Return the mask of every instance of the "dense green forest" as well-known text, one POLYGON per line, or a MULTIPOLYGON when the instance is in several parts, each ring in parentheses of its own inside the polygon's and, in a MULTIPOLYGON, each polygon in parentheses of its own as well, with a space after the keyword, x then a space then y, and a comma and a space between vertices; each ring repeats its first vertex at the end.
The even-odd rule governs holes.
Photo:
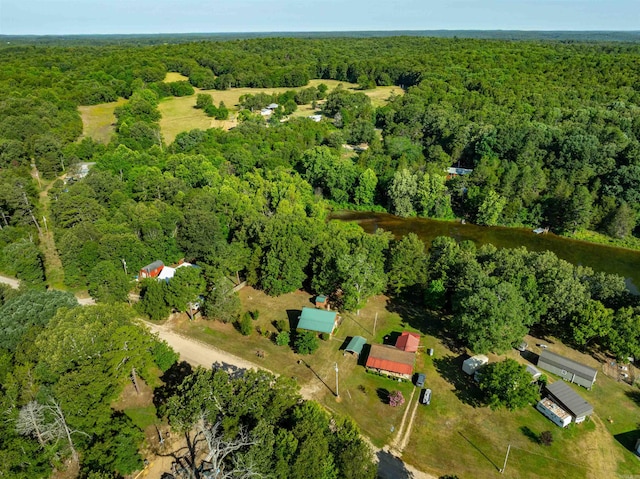
MULTIPOLYGON (((136 326, 127 303, 134 275, 157 258, 170 265, 185 257, 199 268, 181 268, 172 282, 142 281, 137 312, 158 320, 197 301, 207 318, 235 322, 242 312, 231 279, 241 279, 273 296, 302 289, 330 295, 340 309, 356 311, 373 295, 387 293, 440 314, 439 330, 457 345, 478 352, 507 350, 531 330, 558 337, 585 351, 600 351, 619 358, 640 355, 640 304, 627 291, 623 279, 566 263, 552 254, 474 246, 441 238, 428 248, 413 235, 400 240, 381 230, 370 236, 354 224, 327 221, 331 206, 386 210, 402 216, 457 217, 487 225, 544 225, 561 232, 594 229, 619 238, 634 237, 640 208, 640 45, 620 43, 560 43, 418 38, 263 39, 142 46, 3 46, 0 58, 0 269, 21 279, 29 292, 0 291, 0 403, 13 420, 1 424, 2 465, 11 477, 45 476, 69 457, 78 460, 82 477, 122 476, 140 467, 141 429, 112 405, 129 381, 138 376, 153 387, 176 359, 165 345, 136 326), (189 95, 193 88, 304 87, 313 77, 361 84, 362 88, 396 84, 406 91, 376 109, 365 94, 338 88, 326 95, 318 88, 275 98, 285 106, 320 101, 325 121, 302 118, 267 122, 252 111, 273 97, 244 97, 239 126, 228 132, 217 129, 184 131, 169 146, 163 142, 158 105, 162 97, 189 95), (113 101, 120 97, 128 100, 116 109, 115 133, 107 146, 84 137, 77 107, 113 101), (52 230, 68 289, 87 290, 101 305, 81 309, 70 294, 44 290, 48 280, 40 242, 52 230), (81 161, 95 163, 85 179, 64 182, 60 177, 81 161), (474 170, 472 174, 448 179, 444 170, 454 165, 474 170), (180 72, 190 83, 162 84, 167 72, 180 72), (38 196, 44 179, 47 204, 38 196), (344 144, 363 145, 347 153, 344 144)), ((158 411, 179 431, 198 429, 211 444, 221 437, 243 442, 224 464, 250 466, 284 477, 371 477, 370 462, 351 422, 332 420, 312 403, 300 402, 291 385, 260 374, 239 380, 218 372, 197 371, 164 395, 158 411), (202 402, 214 388, 219 395, 219 411, 202 402), (276 404, 273 410, 245 410, 249 404, 276 404), (258 447, 276 441, 282 450, 258 447)))

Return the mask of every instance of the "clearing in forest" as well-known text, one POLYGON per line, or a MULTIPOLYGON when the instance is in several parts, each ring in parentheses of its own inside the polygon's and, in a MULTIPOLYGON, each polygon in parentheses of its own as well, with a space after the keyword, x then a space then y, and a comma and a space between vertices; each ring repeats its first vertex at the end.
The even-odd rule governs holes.
MULTIPOLYGON (((310 79, 309 84, 303 87, 261 88, 234 88, 222 91, 216 90, 201 90, 196 88, 194 95, 182 97, 168 97, 161 100, 158 108, 162 115, 160 126, 165 143, 170 144, 179 133, 195 129, 221 128, 227 130, 237 125, 236 116, 240 96, 247 94, 274 93, 278 94, 291 90, 299 90, 324 83, 331 91, 339 85, 353 92, 360 91, 356 84, 331 80, 310 79), (211 95, 216 106, 222 101, 230 111, 230 119, 225 121, 216 120, 205 115, 202 110, 194 108, 197 93, 206 93, 211 95)), ((102 143, 108 143, 114 132, 115 117, 113 113, 116 106, 123 104, 127 100, 119 99, 119 101, 97 105, 79 107, 83 123, 83 137, 90 137, 102 143)), ((374 107, 383 106, 392 94, 399 95, 403 94, 403 90, 396 86, 382 86, 374 89, 361 91, 371 98, 374 107)), ((315 110, 309 105, 298 105, 298 109, 292 116, 296 117, 313 115, 320 112, 315 110)), ((164 82, 187 81, 188 78, 178 73, 169 72, 164 82)))
POLYGON ((83 133, 81 138, 88 137, 92 138, 96 141, 105 144, 109 142, 114 132, 115 121, 114 109, 123 104, 128 100, 121 98, 118 101, 96 105, 78 107, 82 119, 83 127, 83 133))

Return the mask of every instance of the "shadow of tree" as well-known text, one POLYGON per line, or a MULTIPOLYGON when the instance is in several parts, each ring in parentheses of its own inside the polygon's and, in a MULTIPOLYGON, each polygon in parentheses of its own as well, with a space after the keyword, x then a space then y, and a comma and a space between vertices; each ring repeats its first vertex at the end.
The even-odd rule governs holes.
POLYGON ((635 453, 636 444, 640 438, 640 429, 635 429, 637 430, 627 431, 627 432, 614 435, 614 438, 625 448, 630 451, 635 453))
POLYGON ((406 325, 416 329, 423 333, 440 338, 444 345, 454 353, 461 353, 465 351, 464 343, 455 338, 447 328, 447 317, 441 313, 428 310, 423 306, 408 301, 407 298, 400 296, 390 297, 387 306, 388 311, 396 313, 400 315, 406 325))
POLYGON ((414 478, 414 474, 408 470, 404 462, 396 456, 385 450, 381 450, 376 453, 378 461, 378 468, 377 477, 381 479, 410 479, 414 478))
POLYGON ((633 401, 639 406, 640 406, 640 391, 634 390, 630 391, 626 391, 625 394, 628 397, 633 401))
POLYGON ((527 426, 523 426, 519 428, 521 429, 520 430, 523 434, 526 437, 534 443, 536 444, 540 444, 541 443, 539 435, 537 434, 527 426))
POLYGON ((164 384, 154 390, 153 401, 156 408, 164 404, 169 398, 177 393, 178 386, 183 382, 184 378, 192 374, 193 370, 192 366, 184 360, 173 364, 160 378, 163 383, 164 384))
POLYGON ((484 405, 482 398, 482 394, 478 387, 468 375, 462 371, 462 367, 463 361, 469 357, 465 354, 456 357, 452 356, 446 356, 442 358, 433 359, 433 363, 437 372, 447 381, 454 386, 456 395, 462 402, 475 407, 479 407, 484 405))
POLYGON ((385 404, 389 404, 389 394, 390 394, 388 390, 384 388, 377 388, 376 391, 378 397, 384 405, 385 404))
POLYGON ((244 376, 246 369, 240 368, 232 364, 227 363, 223 362, 215 362, 211 364, 214 371, 220 369, 228 374, 230 379, 238 379, 244 376))

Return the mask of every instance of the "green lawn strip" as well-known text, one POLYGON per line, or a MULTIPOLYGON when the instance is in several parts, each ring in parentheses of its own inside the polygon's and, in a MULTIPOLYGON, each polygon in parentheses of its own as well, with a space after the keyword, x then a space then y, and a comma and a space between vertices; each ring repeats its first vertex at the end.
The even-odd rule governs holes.
POLYGON ((142 407, 134 407, 128 408, 123 411, 126 416, 128 416, 137 427, 144 431, 148 427, 158 422, 156 414, 156 408, 152 403, 151 405, 142 407))

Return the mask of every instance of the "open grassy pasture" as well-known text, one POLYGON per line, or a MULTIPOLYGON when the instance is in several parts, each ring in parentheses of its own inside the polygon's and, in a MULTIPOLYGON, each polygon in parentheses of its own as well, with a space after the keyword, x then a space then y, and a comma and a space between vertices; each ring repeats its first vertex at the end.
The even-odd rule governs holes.
POLYGON ((105 144, 109 142, 114 132, 114 128, 115 118, 114 111, 116 107, 128 101, 120 97, 119 101, 89 106, 80 106, 78 107, 83 123, 83 133, 81 137, 89 137, 101 143, 105 144))
MULTIPOLYGON (((159 105, 159 109, 162 115, 160 125, 164 140, 168 144, 172 143, 175 138, 179 133, 193 129, 221 128, 227 130, 237 125, 236 116, 240 96, 246 94, 269 93, 282 93, 289 90, 296 90, 325 83, 332 90, 341 84, 345 88, 357 92, 357 85, 333 80, 323 80, 313 79, 307 86, 298 88, 235 88, 224 91, 195 89, 196 93, 192 96, 182 97, 170 97, 162 99, 159 105), (211 95, 216 105, 222 101, 231 111, 230 119, 226 121, 219 121, 206 116, 203 111, 195 108, 196 96, 199 92, 211 95)), ((114 131, 115 118, 113 114, 115 107, 127 101, 121 98, 116 102, 90 106, 83 106, 79 107, 83 123, 83 136, 90 137, 102 143, 108 143, 114 131)), ((388 98, 393 94, 400 95, 404 91, 395 85, 391 87, 378 87, 374 89, 364 91, 372 100, 372 104, 377 107, 385 104, 388 98)), ((319 112, 309 105, 300 105, 297 110, 292 116, 302 118, 319 112)), ((170 72, 165 78, 164 82, 187 81, 188 78, 178 73, 170 72)))
MULTIPOLYGON (((640 463, 630 450, 639 436, 637 427, 639 390, 600 374, 592 392, 576 386, 576 391, 594 405, 595 414, 590 421, 564 429, 557 427, 532 407, 513 412, 503 410, 493 411, 479 402, 479 390, 461 371, 463 356, 449 348, 446 340, 434 335, 438 330, 438 319, 423 311, 407 309, 382 295, 371 299, 358 315, 345 313, 334 338, 321 344, 320 350, 309 356, 300 356, 257 333, 244 338, 230 325, 206 321, 182 322, 182 331, 268 368, 277 373, 295 377, 306 395, 312 395, 331 411, 351 416, 376 446, 389 444, 399 430, 406 407, 393 408, 382 401, 386 394, 395 389, 401 390, 408 401, 414 387, 410 382, 401 383, 366 373, 361 360, 342 352, 348 338, 359 334, 371 342, 393 341, 393 334, 404 330, 421 331, 423 335, 414 371, 427 373, 426 387, 433 389, 433 398, 430 406, 419 405, 408 444, 403 453, 403 459, 419 468, 437 474, 456 474, 461 478, 596 478, 640 475, 640 463), (550 447, 539 443, 539 433, 549 430, 555 439, 550 447), (339 400, 335 395, 335 363, 339 366, 339 400), (504 476, 500 472, 509 443, 511 451, 504 476), (426 348, 435 348, 435 354, 430 358, 425 352, 426 348), (256 357, 257 349, 265 352, 265 358, 256 357)), ((243 309, 260 313, 254 325, 275 334, 273 322, 278 319, 291 320, 293 327, 302 306, 313 306, 311 294, 301 291, 274 298, 248 287, 240 291, 243 309)), ((555 351, 596 367, 597 361, 552 341, 545 341, 555 351)), ((514 350, 502 356, 489 355, 491 361, 500 360, 507 356, 526 364, 526 359, 514 350)), ((539 352, 537 338, 527 337, 533 353, 539 352)))

